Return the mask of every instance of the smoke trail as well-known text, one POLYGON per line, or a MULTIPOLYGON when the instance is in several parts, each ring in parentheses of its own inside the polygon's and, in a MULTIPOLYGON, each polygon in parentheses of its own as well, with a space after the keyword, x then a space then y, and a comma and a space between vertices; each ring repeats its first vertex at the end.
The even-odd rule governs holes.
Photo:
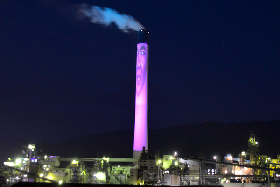
POLYGON ((136 20, 131 16, 125 14, 121 14, 117 12, 117 11, 110 8, 102 8, 97 6, 93 6, 89 8, 88 5, 83 4, 80 9, 79 12, 80 12, 85 16, 89 17, 93 23, 103 24, 106 26, 111 25, 109 24, 115 23, 119 29, 120 29, 125 32, 126 32, 130 29, 137 31, 138 31, 145 28, 136 20))

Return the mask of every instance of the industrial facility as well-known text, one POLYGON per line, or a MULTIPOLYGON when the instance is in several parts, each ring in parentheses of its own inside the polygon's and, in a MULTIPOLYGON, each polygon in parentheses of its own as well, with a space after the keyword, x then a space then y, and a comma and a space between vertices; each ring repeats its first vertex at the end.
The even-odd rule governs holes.
POLYGON ((9 158, 1 168, 1 183, 8 186, 18 182, 55 182, 59 184, 68 183, 108 184, 135 185, 162 185, 179 186, 202 185, 219 185, 231 187, 232 186, 270 186, 275 187, 279 186, 280 178, 280 154, 275 158, 269 158, 265 155, 259 155, 257 154, 259 144, 255 140, 253 132, 248 139, 248 151, 243 151, 235 158, 229 154, 224 157, 217 155, 210 159, 205 158, 202 154, 196 158, 182 158, 178 156, 176 152, 172 155, 161 155, 149 153, 144 147, 139 158, 63 158, 59 156, 51 156, 36 152, 34 143, 27 146, 26 157, 22 158, 9 158))
POLYGON ((104 184, 135 185, 155 185, 159 186, 163 185, 172 186, 209 185, 231 187, 235 186, 242 187, 254 187, 265 186, 280 187, 279 181, 280 177, 280 154, 275 158, 269 158, 265 155, 258 155, 258 149, 259 145, 255 138, 254 133, 251 133, 248 141, 248 150, 241 151, 235 158, 230 153, 224 157, 217 155, 212 158, 205 158, 202 154, 195 158, 186 158, 179 156, 176 152, 172 155, 160 155, 157 153, 152 153, 148 151, 148 67, 149 41, 149 32, 143 29, 138 32, 137 47, 136 72, 135 111, 133 154, 132 158, 63 158, 59 156, 51 156, 36 152, 35 144, 29 144, 27 148, 25 156, 21 158, 9 158, 1 167, 1 172, 0 183, 4 186, 9 186, 18 182, 54 182, 58 184, 71 183, 104 184))

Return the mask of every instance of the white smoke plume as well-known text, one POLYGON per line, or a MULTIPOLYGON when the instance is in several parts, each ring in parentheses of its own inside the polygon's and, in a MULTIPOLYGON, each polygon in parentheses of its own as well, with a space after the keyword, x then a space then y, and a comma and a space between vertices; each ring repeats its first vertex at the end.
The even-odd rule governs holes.
POLYGON ((109 24, 115 23, 119 29, 120 29, 125 32, 128 32, 129 29, 133 30, 138 31, 145 28, 140 24, 140 23, 131 16, 130 15, 122 14, 119 13, 115 10, 107 7, 103 8, 97 6, 93 6, 89 7, 88 5, 83 4, 79 10, 79 12, 83 14, 85 16, 90 18, 93 23, 103 24, 106 26, 111 25, 109 24))

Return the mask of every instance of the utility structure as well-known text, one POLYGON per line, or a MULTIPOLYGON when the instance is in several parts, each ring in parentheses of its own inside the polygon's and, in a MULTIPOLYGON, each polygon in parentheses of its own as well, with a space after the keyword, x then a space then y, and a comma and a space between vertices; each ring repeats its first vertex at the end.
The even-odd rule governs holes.
POLYGON ((134 131, 133 154, 133 158, 140 158, 141 152, 143 148, 148 151, 148 122, 147 118, 148 104, 148 64, 149 44, 148 46, 149 38, 149 33, 146 29, 142 29, 138 31, 137 40, 137 47, 136 70, 136 80, 135 103, 135 112, 134 131))
POLYGON ((256 143, 255 137, 255 133, 251 131, 250 132, 250 137, 248 141, 248 149, 247 153, 249 157, 250 162, 251 160, 251 165, 255 165, 256 164, 256 160, 258 153, 258 149, 259 145, 257 141, 256 143))

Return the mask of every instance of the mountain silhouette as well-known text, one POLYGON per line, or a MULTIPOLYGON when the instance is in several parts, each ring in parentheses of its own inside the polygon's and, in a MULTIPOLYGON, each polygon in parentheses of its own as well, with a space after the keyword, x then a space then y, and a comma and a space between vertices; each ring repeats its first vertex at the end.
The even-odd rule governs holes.
MULTIPOLYGON (((251 131, 255 133, 256 140, 259 144, 259 155, 268 155, 268 157, 275 158, 280 152, 278 148, 280 141, 278 134, 280 131, 280 120, 267 122, 261 121, 256 121, 240 123, 233 123, 225 124, 217 122, 206 122, 202 124, 175 125, 170 127, 159 129, 148 129, 149 137, 148 144, 150 153, 155 153, 159 152, 160 156, 164 154, 172 154, 176 151, 179 157, 185 158, 190 157, 197 157, 198 154, 203 153, 207 158, 211 158, 218 153, 222 158, 227 154, 232 154, 233 158, 243 151, 247 151, 249 135, 251 131)), ((24 157, 23 152, 28 144, 33 143, 36 145, 36 151, 42 151, 44 154, 63 157, 67 158, 71 157, 84 158, 109 157, 114 158, 130 158, 133 154, 133 129, 123 130, 98 134, 89 135, 75 139, 67 140, 52 144, 44 142, 39 142, 15 138, 6 138, 0 140, 0 145, 1 149, 0 160, 2 164, 9 158, 24 157)))

